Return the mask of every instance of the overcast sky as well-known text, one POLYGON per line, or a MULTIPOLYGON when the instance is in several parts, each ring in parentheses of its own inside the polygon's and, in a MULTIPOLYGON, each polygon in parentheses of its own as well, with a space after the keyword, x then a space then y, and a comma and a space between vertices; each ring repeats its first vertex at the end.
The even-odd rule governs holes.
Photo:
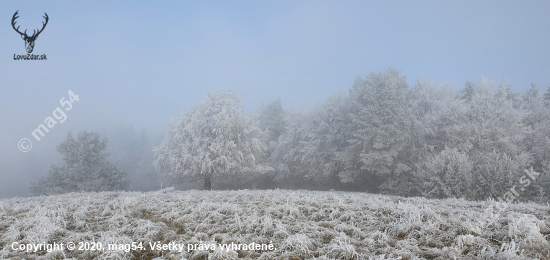
POLYGON ((37 176, 46 174, 50 163, 59 159, 55 148, 69 131, 98 130, 127 125, 161 131, 169 119, 202 101, 206 91, 222 88, 234 90, 241 98, 243 106, 248 114, 280 97, 285 108, 310 109, 337 90, 350 88, 356 76, 366 77, 371 72, 394 66, 406 75, 411 86, 419 75, 462 88, 466 80, 475 81, 482 77, 499 82, 506 78, 516 92, 523 92, 534 81, 542 91, 550 85, 550 1, 501 1, 147 1, 0 1, 0 185, 0 191, 15 187, 10 181, 17 181, 21 187, 37 176), (31 152, 23 153, 16 147, 21 138, 32 138, 30 134, 58 106, 62 97, 68 98, 67 90, 72 90, 80 99, 67 114, 67 120, 51 129, 40 142, 34 142, 31 152), (11 18, 18 9, 20 17, 16 20, 21 31, 41 28, 45 11, 50 19, 45 29, 36 41, 33 54, 47 54, 47 61, 13 61, 14 54, 26 54, 24 42, 11 26, 11 18))

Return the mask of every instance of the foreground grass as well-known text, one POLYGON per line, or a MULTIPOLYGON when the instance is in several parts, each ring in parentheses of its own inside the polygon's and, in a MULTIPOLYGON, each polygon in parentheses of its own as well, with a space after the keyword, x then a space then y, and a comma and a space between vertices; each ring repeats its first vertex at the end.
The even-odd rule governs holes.
POLYGON ((150 193, 129 192, 75 193, 53 196, 16 198, 0 201, 0 259, 219 259, 550 259, 550 207, 533 204, 511 204, 506 209, 491 215, 487 210, 493 202, 471 202, 457 199, 435 200, 377 195, 362 193, 275 190, 213 191, 177 191, 167 189, 150 193), (28 253, 12 250, 13 242, 22 243, 85 243, 120 244, 143 243, 143 250, 59 251, 28 253), (257 243, 272 244, 275 250, 222 250, 218 248, 205 250, 150 250, 149 242, 188 244, 242 244, 257 243))

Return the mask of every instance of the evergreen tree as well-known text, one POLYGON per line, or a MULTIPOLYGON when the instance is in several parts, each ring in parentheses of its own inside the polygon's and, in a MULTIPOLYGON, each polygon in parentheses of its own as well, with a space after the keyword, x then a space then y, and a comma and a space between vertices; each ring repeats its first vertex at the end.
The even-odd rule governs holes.
POLYGON ((305 176, 308 172, 301 162, 305 152, 304 141, 309 131, 308 127, 311 120, 311 115, 305 114, 295 111, 285 111, 285 130, 278 139, 276 143, 272 141, 271 151, 269 161, 278 173, 277 179, 281 180, 282 178, 295 177, 299 178, 305 176))
MULTIPOLYGON (((350 113, 350 107, 349 97, 342 92, 338 92, 326 99, 324 103, 318 106, 312 111, 306 114, 290 112, 286 112, 286 129, 280 137, 272 153, 271 162, 279 172, 279 180, 286 178, 292 179, 297 185, 306 184, 308 189, 314 185, 311 181, 315 181, 317 185, 322 185, 328 181, 330 184, 338 186, 341 181, 339 174, 345 175, 346 167, 346 150, 349 144, 348 140, 354 137, 351 130, 352 124, 350 113), (301 181, 306 183, 297 183, 301 181)), ((305 186, 297 186, 303 188, 305 186)))
POLYGON ((472 82, 468 80, 465 84, 465 88, 461 91, 460 99, 467 101, 465 102, 470 102, 472 99, 475 93, 475 84, 472 82))
POLYGON ((126 175, 124 172, 118 170, 115 165, 108 161, 109 154, 105 152, 107 144, 107 139, 99 141, 99 133, 95 132, 87 132, 85 131, 78 134, 77 140, 75 140, 70 131, 62 143, 57 148, 58 152, 63 155, 64 166, 60 167, 52 165, 48 175, 40 179, 37 183, 33 183, 31 187, 31 192, 35 195, 45 195, 70 192, 78 192, 123 190, 127 188, 126 175))
POLYGON ((472 98, 467 104, 466 119, 458 126, 464 134, 462 142, 471 144, 459 150, 468 154, 473 164, 474 191, 477 199, 498 198, 515 184, 532 160, 525 146, 525 137, 530 131, 523 121, 528 112, 517 103, 516 94, 511 91, 508 83, 504 81, 495 87, 493 83, 482 79, 478 84, 472 84, 473 92, 472 98))
POLYGON ((545 105, 548 106, 550 106, 550 88, 549 86, 546 93, 544 93, 544 95, 545 105))
MULTIPOLYGON (((547 172, 550 167, 550 107, 546 106, 544 98, 539 95, 535 84, 532 84, 532 87, 523 95, 523 106, 526 110, 527 114, 524 119, 524 124, 529 128, 529 132, 526 132, 524 142, 526 151, 531 154, 533 161, 531 165, 533 167, 534 171, 542 173, 547 172)), ((530 195, 533 197, 539 195, 541 188, 543 193, 550 195, 550 175, 546 174, 542 174, 539 180, 532 185, 534 187, 530 191, 530 195)))
POLYGON ((312 113, 312 119, 308 128, 307 135, 304 141, 306 145, 304 154, 302 160, 307 167, 309 176, 320 178, 330 178, 345 170, 344 163, 341 159, 341 153, 345 150, 348 145, 348 140, 352 138, 351 126, 352 122, 349 114, 350 110, 350 106, 349 97, 342 92, 338 92, 326 99, 324 103, 317 107, 312 113))
POLYGON ((531 88, 530 88, 526 91, 522 97, 523 104, 529 106, 530 106, 536 102, 538 102, 537 101, 539 97, 538 93, 539 91, 535 83, 531 83, 531 88))
POLYGON ((283 132, 284 130, 284 113, 281 104, 280 98, 278 98, 268 105, 264 108, 263 108, 258 117, 259 124, 262 131, 266 132, 269 136, 271 141, 276 141, 283 132))
POLYGON ((511 87, 505 79, 502 83, 497 86, 497 93, 495 94, 495 98, 499 99, 504 99, 511 103, 513 107, 518 108, 520 104, 520 102, 518 99, 519 94, 513 92, 511 88, 511 87))

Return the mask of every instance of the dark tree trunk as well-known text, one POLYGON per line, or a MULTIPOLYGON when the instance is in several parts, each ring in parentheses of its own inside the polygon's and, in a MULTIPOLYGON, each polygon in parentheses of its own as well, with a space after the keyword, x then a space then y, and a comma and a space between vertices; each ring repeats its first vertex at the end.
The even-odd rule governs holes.
POLYGON ((211 190, 211 180, 210 175, 209 175, 205 176, 204 190, 211 190))

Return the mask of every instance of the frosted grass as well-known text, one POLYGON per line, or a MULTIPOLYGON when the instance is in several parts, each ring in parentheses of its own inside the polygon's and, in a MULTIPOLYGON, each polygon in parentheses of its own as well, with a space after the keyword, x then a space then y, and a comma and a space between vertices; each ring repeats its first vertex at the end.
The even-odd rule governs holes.
POLYGON ((432 200, 424 198, 408 198, 363 193, 275 190, 203 191, 177 191, 165 189, 154 192, 123 192, 77 193, 49 196, 5 199, 0 202, 0 259, 271 259, 546 259, 550 254, 550 207, 536 204, 511 204, 490 222, 481 221, 484 209, 488 208, 491 202, 475 202, 458 199, 432 200), (220 250, 201 250, 186 252, 144 250, 127 252, 123 251, 59 251, 28 254, 11 250, 11 243, 48 243, 87 242, 120 243, 136 242, 187 243, 272 243, 276 249, 272 251, 220 250))

